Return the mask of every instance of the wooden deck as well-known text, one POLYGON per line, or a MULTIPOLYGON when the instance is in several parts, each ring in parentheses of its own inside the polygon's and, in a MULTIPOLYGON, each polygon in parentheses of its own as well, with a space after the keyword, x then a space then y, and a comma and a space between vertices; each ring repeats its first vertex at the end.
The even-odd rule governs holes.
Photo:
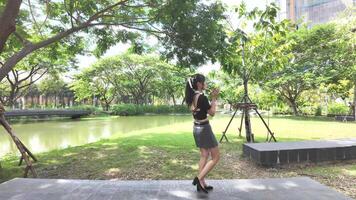
POLYGON ((4 116, 7 118, 22 117, 49 117, 53 116, 64 117, 79 118, 90 114, 90 111, 80 110, 12 110, 14 111, 9 111, 5 112, 4 116))

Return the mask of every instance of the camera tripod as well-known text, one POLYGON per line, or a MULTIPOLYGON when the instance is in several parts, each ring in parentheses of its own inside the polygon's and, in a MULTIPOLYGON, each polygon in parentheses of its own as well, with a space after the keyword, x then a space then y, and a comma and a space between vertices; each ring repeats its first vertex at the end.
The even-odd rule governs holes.
POLYGON ((272 138, 276 143, 277 141, 273 133, 270 129, 268 125, 265 121, 262 116, 259 112, 256 104, 252 103, 251 99, 245 94, 241 102, 243 102, 244 103, 239 103, 236 105, 236 109, 227 126, 223 132, 223 134, 220 140, 220 144, 224 138, 229 143, 226 133, 228 129, 238 110, 242 109, 242 114, 241 118, 240 127, 238 128, 239 134, 240 137, 241 135, 242 127, 244 119, 245 117, 245 128, 248 129, 246 133, 246 138, 248 142, 254 142, 254 136, 252 132, 251 131, 251 126, 250 122, 249 113, 250 110, 254 110, 262 121, 265 126, 267 130, 267 136, 266 140, 267 142, 271 142, 272 138), (249 132, 252 135, 248 135, 249 132))

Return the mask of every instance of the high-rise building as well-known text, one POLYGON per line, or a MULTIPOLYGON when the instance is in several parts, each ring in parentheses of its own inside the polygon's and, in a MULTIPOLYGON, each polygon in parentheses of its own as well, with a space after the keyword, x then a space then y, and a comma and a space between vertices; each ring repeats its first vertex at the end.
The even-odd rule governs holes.
POLYGON ((331 20, 336 17, 339 13, 343 11, 349 7, 356 6, 356 0, 276 0, 276 4, 281 8, 279 15, 279 20, 286 19, 290 19, 295 22, 301 21, 306 22, 311 26, 318 24, 327 22, 331 20))

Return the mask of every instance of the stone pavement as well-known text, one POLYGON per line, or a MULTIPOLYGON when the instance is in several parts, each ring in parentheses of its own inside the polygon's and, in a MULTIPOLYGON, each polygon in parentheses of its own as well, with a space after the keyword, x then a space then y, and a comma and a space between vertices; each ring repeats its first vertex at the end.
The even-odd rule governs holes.
POLYGON ((190 180, 163 180, 141 181, 79 180, 49 179, 27 179, 17 178, 7 182, 0 184, 0 200, 90 200, 137 200, 153 200, 157 199, 172 200, 201 199, 240 200, 256 200, 260 199, 267 200, 351 200, 351 199, 307 177, 299 177, 295 178, 271 179, 260 179, 208 180, 208 183, 214 186, 214 190, 208 194, 197 193, 190 180))

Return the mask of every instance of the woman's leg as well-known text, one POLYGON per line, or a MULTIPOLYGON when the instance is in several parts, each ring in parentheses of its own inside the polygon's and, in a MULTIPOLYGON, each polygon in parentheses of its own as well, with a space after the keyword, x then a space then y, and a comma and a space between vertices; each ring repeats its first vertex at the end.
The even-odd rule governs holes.
POLYGON ((220 155, 218 145, 217 147, 211 148, 210 151, 212 158, 212 160, 208 161, 201 171, 200 172, 198 176, 199 180, 204 180, 205 176, 209 173, 218 162, 220 158, 220 155))
MULTIPOLYGON (((201 155, 200 153, 199 169, 199 174, 200 174, 207 163, 208 162, 209 154, 210 154, 209 149, 201 148, 200 147, 200 151, 201 155)), ((199 179, 199 180, 201 184, 202 185, 206 184, 205 183, 204 179, 199 179)))
POLYGON ((200 148, 200 153, 201 153, 200 157, 199 166, 199 175, 205 166, 208 160, 209 156, 209 149, 200 148))

